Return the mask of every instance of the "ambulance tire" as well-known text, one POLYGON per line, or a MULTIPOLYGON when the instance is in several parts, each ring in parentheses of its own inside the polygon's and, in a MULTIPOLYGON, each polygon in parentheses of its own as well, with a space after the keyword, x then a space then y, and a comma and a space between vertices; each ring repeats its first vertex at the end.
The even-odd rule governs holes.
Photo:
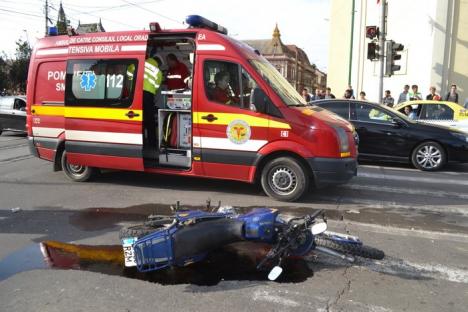
POLYGON ((290 157, 279 157, 268 162, 263 168, 261 175, 261 184, 263 189, 267 195, 277 200, 291 202, 296 200, 303 196, 309 188, 309 176, 308 172, 300 162, 290 157))
POLYGON ((92 167, 76 165, 72 165, 68 163, 67 158, 66 151, 63 151, 61 158, 61 165, 63 170, 67 177, 76 182, 84 182, 88 181, 93 178, 96 174, 97 173, 97 169, 92 167))

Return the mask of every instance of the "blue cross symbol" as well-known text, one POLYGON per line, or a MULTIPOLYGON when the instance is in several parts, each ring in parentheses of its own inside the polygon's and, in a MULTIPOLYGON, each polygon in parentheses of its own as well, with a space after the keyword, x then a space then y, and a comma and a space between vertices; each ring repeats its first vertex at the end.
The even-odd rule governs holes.
POLYGON ((86 91, 87 92, 91 91, 92 88, 93 90, 96 86, 96 75, 93 73, 95 72, 86 72, 81 75, 81 78, 80 87, 86 91))

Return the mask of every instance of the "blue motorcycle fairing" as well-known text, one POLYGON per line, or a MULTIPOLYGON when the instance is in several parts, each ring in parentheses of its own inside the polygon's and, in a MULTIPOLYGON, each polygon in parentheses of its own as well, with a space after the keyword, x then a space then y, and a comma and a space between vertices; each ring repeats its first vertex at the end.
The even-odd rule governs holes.
POLYGON ((232 216, 232 214, 228 213, 207 212, 199 210, 186 210, 188 211, 183 211, 177 212, 175 218, 180 222, 185 222, 189 220, 195 220, 200 221, 208 219, 213 219, 224 218, 232 216))
POLYGON ((245 221, 244 228, 245 234, 245 239, 250 240, 262 241, 269 243, 273 242, 275 232, 274 230, 274 226, 278 213, 278 209, 264 208, 255 208, 250 212, 246 214, 238 216, 238 219, 245 221))

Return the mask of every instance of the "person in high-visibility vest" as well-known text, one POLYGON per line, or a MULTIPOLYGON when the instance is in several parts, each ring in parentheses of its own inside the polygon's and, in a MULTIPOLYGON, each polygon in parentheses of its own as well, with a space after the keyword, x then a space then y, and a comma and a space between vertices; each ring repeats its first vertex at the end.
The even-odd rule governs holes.
POLYGON ((155 115, 157 111, 155 105, 155 97, 160 88, 162 80, 162 73, 160 69, 157 61, 147 53, 145 64, 144 72, 143 91, 143 120, 146 130, 146 142, 149 147, 157 147, 156 136, 156 119, 155 115))

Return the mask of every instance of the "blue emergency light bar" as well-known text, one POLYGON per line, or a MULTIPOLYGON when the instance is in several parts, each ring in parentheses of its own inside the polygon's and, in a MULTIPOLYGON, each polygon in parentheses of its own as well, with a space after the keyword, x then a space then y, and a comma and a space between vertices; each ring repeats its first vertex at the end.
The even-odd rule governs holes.
POLYGON ((57 36, 58 34, 58 28, 55 26, 48 26, 47 29, 47 35, 50 36, 57 36))
POLYGON ((227 35, 228 31, 227 28, 224 27, 205 18, 198 15, 190 15, 186 17, 186 22, 190 27, 199 28, 205 28, 210 29, 223 34, 227 35))

